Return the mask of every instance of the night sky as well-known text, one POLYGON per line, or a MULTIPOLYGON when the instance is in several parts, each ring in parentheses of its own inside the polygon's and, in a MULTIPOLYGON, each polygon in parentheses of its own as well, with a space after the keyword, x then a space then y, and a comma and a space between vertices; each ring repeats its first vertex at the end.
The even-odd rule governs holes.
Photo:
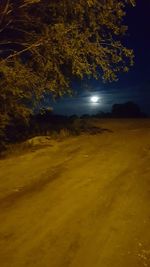
POLYGON ((87 114, 94 114, 98 112, 102 111, 106 112, 111 110, 112 105, 116 103, 123 103, 129 101, 133 101, 138 104, 143 112, 150 114, 150 0, 137 0, 137 4, 135 8, 128 9, 127 14, 125 21, 129 28, 126 38, 126 45, 130 48, 134 49, 135 57, 135 63, 131 70, 127 73, 119 74, 119 82, 107 83, 105 84, 100 81, 90 80, 86 87, 83 82, 75 83, 73 84, 74 90, 74 97, 66 97, 59 99, 55 102, 48 100, 48 105, 50 104, 53 108, 54 113, 57 113, 67 115, 78 114, 76 115, 87 114), (98 103, 91 103, 90 97, 94 95, 99 96, 99 100, 98 103))

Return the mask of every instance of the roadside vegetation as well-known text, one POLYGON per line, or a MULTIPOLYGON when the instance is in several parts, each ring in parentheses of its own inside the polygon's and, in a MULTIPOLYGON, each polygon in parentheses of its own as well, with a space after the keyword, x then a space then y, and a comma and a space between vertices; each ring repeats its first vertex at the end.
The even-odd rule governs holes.
POLYGON ((105 132, 111 132, 111 130, 102 127, 100 122, 104 119, 117 119, 134 118, 139 119, 148 117, 145 113, 141 112, 140 107, 136 104, 132 102, 128 102, 123 104, 113 104, 111 112, 99 112, 94 115, 84 114, 80 117, 76 115, 68 116, 59 115, 55 114, 49 109, 41 109, 41 112, 31 116, 27 123, 25 123, 21 120, 15 121, 5 129, 5 140, 1 144, 1 156, 16 153, 21 153, 27 151, 33 151, 39 148, 49 145, 49 140, 62 141, 68 138, 84 134, 92 135, 105 132))

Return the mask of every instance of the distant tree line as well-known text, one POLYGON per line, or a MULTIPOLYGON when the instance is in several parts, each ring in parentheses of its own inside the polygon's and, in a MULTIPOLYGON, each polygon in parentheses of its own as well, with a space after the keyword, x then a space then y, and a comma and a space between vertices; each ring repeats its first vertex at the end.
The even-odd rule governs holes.
POLYGON ((12 143, 25 140, 31 137, 39 135, 50 135, 54 132, 59 133, 63 129, 67 129, 72 135, 80 134, 83 130, 85 133, 88 129, 87 128, 86 122, 95 118, 97 119, 106 118, 146 118, 148 117, 145 113, 141 112, 140 107, 135 103, 130 101, 122 104, 113 104, 111 112, 99 112, 93 115, 85 114, 81 115, 80 117, 76 115, 66 116, 55 114, 50 109, 42 108, 39 113, 32 115, 29 120, 27 125, 23 120, 14 120, 13 123, 8 125, 5 132, 5 143, 12 143))

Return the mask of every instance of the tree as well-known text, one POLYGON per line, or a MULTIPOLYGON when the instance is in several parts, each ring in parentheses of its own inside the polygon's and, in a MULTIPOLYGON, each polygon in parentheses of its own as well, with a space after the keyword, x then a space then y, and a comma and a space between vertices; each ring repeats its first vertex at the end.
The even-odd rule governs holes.
POLYGON ((133 51, 125 47, 121 42, 120 36, 124 35, 128 28, 123 23, 123 18, 126 13, 126 4, 134 4, 132 0, 51 0, 2 0, 0 8, 0 112, 1 125, 5 128, 6 124, 10 122, 11 118, 16 117, 27 118, 33 108, 33 104, 38 101, 45 93, 49 92, 56 96, 60 96, 71 91, 71 80, 76 77, 81 79, 86 76, 93 77, 97 79, 101 77, 105 80, 116 80, 118 72, 122 71, 126 72, 133 63, 133 51))
POLYGON ((134 118, 144 117, 144 115, 141 111, 139 105, 131 101, 128 101, 128 102, 120 104, 114 104, 112 107, 112 116, 115 117, 125 118, 129 118, 136 117, 134 118))

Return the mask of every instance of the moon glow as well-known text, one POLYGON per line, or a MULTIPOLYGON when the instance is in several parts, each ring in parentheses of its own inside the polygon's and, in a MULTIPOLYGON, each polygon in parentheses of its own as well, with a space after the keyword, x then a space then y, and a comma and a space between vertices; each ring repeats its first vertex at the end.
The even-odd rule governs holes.
POLYGON ((99 97, 97 96, 92 96, 90 99, 92 103, 97 103, 99 101, 99 97))

